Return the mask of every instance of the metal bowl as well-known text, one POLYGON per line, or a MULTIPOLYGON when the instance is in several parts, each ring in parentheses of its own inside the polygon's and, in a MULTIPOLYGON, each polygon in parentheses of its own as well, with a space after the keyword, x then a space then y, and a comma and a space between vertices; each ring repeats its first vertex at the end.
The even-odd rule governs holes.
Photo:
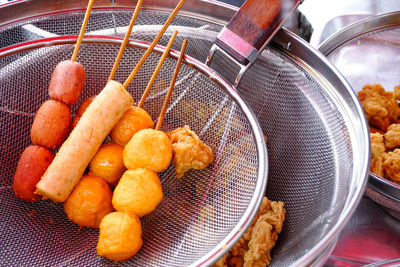
MULTIPOLYGON (((319 49, 339 70, 345 77, 356 92, 361 91, 364 84, 371 83, 369 84, 380 83, 387 91, 393 91, 394 86, 400 84, 400 72, 398 66, 398 62, 400 62, 400 12, 392 12, 366 18, 350 25, 333 35, 320 45, 319 49)), ((400 219, 400 185, 390 181, 370 172, 366 194, 377 203, 383 206, 395 217, 400 219)))
MULTIPOLYGON (((266 194, 271 200, 283 200, 287 212, 283 230, 272 253, 272 266, 287 266, 322 265, 333 248, 340 232, 355 210, 364 192, 369 164, 369 147, 368 128, 359 103, 355 94, 342 76, 318 51, 289 31, 281 30, 271 44, 243 77, 238 90, 253 110, 268 141, 268 182, 266 194)), ((33 1, 20 1, 0 7, 0 40, 4 41, 2 47, 44 39, 77 34, 86 4, 79 1, 57 1, 37 0, 33 1)), ((188 55, 204 63, 216 36, 236 11, 235 7, 215 1, 188 1, 169 28, 179 30, 178 41, 185 37, 189 39, 188 55)), ((95 240, 89 231, 80 232, 93 242, 84 242, 79 236, 67 246, 57 243, 51 251, 45 251, 49 257, 43 257, 39 248, 19 254, 22 249, 32 249, 28 245, 24 246, 24 235, 17 236, 4 224, 0 224, 0 235, 8 238, 8 243, 1 242, 0 249, 9 253, 1 253, 0 262, 7 264, 28 259, 27 264, 45 265, 51 263, 55 265, 110 265, 114 263, 95 257, 95 240), (4 244, 16 243, 17 239, 20 245, 11 249, 4 244)), ((135 2, 98 0, 95 4, 88 26, 89 34, 97 36, 121 38, 130 19, 135 2)), ((146 2, 138 17, 138 25, 134 27, 132 38, 150 42, 177 1, 158 1, 146 2)), ((102 65, 87 75, 93 83, 101 83, 112 64, 102 65)), ((50 229, 57 233, 53 241, 62 239, 66 230, 55 225, 50 229)), ((28 226, 41 230, 41 234, 47 234, 48 221, 38 225, 34 222, 28 226)), ((216 71, 222 75, 232 71, 231 65, 223 62, 216 71)), ((4 194, 9 193, 12 174, 3 178, 4 194)), ((44 213, 48 216, 56 208, 62 212, 61 207, 46 206, 44 213)), ((84 50, 86 58, 95 57, 101 63, 101 54, 90 55, 90 50, 84 50)), ((244 202, 240 196, 233 195, 231 200, 239 205, 244 202)), ((75 233, 72 223, 65 221, 69 233, 75 233)), ((167 35, 159 44, 164 45, 169 41, 167 35)), ((175 266, 190 265, 175 261, 175 266)), ((125 67, 133 63, 125 59, 125 67)), ((2 214, 4 219, 8 219, 10 215, 2 214)), ((202 107, 191 105, 194 110, 202 107)), ((205 259, 208 264, 214 259, 205 259)), ((120 264, 130 265, 131 261, 120 264)), ((178 44, 172 49, 180 49, 178 44)), ((117 73, 117 81, 122 76, 117 73)), ((183 248, 180 255, 185 255, 183 248)), ((203 233, 210 236, 210 232, 203 233)), ((42 76, 48 77, 49 73, 42 76)))

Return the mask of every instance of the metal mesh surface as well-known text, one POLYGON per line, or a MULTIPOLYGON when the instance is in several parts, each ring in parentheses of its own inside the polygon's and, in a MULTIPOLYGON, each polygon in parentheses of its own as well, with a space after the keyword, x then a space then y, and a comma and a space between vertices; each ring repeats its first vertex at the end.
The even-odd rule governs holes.
MULTIPOLYGON (((270 199, 284 201, 287 212, 283 231, 272 254, 272 266, 287 266, 299 259, 315 247, 337 222, 349 193, 353 157, 343 117, 322 85, 300 65, 287 56, 269 48, 243 78, 239 90, 253 109, 268 139, 269 172, 267 194, 270 199)), ((182 180, 175 179, 173 167, 160 175, 165 198, 155 212, 143 218, 144 246, 132 260, 120 263, 121 265, 184 266, 199 258, 215 246, 235 225, 248 205, 257 172, 256 144, 247 120, 230 98, 207 77, 186 66, 181 71, 162 130, 170 130, 184 124, 189 124, 212 149, 217 157, 214 165, 202 171, 192 171, 182 180), (221 143, 225 136, 227 142, 221 143)), ((96 256, 97 230, 82 229, 67 220, 61 205, 48 202, 30 204, 17 200, 10 188, 19 154, 29 143, 29 131, 33 115, 42 102, 48 98, 47 90, 52 71, 59 61, 69 58, 73 48, 72 44, 38 49, 1 59, 0 92, 1 137, 0 141, 2 170, 0 196, 1 205, 0 216, 0 262, 12 265, 112 265, 113 263, 96 256)), ((119 47, 111 45, 84 43, 77 59, 85 66, 87 77, 84 91, 78 103, 103 88, 119 47)), ((178 49, 182 38, 189 38, 188 55, 204 62, 210 48, 221 27, 201 20, 178 15, 161 41, 165 45, 174 26, 187 27, 181 31, 173 48, 178 49)), ((89 22, 89 29, 106 35, 121 37, 130 19, 130 11, 94 11, 89 22)), ((62 14, 38 19, 31 24, 49 32, 63 35, 78 33, 83 14, 62 14)), ((157 118, 175 60, 168 58, 144 107, 153 118, 157 118)), ((166 14, 141 10, 137 23, 150 25, 145 31, 135 26, 133 38, 151 42, 159 26, 166 20, 166 14)), ((159 57, 154 53, 128 88, 135 100, 139 99, 159 57)), ((129 47, 123 57, 115 79, 122 82, 144 51, 129 47)), ((0 32, 18 42, 21 37, 21 27, 31 21, 24 21, 0 32)), ((229 67, 223 65, 215 68, 223 76, 229 74, 229 67)), ((27 34, 32 39, 43 38, 36 34, 27 34)))

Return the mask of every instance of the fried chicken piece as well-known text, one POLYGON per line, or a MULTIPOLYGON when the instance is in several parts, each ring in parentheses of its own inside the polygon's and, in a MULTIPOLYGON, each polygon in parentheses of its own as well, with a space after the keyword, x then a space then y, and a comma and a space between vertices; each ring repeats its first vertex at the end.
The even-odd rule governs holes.
POLYGON ((380 176, 383 176, 383 168, 382 170, 383 159, 381 155, 385 152, 385 146, 383 142, 383 136, 382 134, 377 132, 378 133, 370 133, 371 147, 371 162, 370 171, 380 176))
POLYGON ((389 150, 391 150, 400 146, 400 124, 392 124, 388 127, 387 131, 384 135, 384 139, 385 147, 389 150))
POLYGON ((191 130, 189 126, 186 125, 182 128, 178 128, 168 133, 167 134, 172 142, 173 153, 173 157, 172 159, 176 170, 177 178, 181 178, 189 169, 203 169, 213 162, 214 158, 212 150, 209 146, 203 143, 196 134, 196 133, 191 130))
POLYGON ((275 245, 278 235, 281 231, 283 226, 283 222, 285 218, 285 214, 284 203, 280 201, 271 201, 264 197, 261 206, 249 228, 235 246, 225 255, 214 264, 214 267, 252 267, 265 266, 269 265, 271 260, 270 251, 275 245))
POLYGON ((395 99, 400 100, 400 85, 398 85, 394 87, 394 95, 395 99))
POLYGON ((384 88, 379 84, 370 85, 368 84, 364 86, 362 91, 358 92, 358 96, 366 115, 368 122, 372 125, 384 131, 386 131, 390 124, 399 122, 398 117, 400 114, 400 109, 395 99, 393 92, 386 92, 384 88))
POLYGON ((382 154, 383 162, 382 166, 383 170, 383 175, 385 178, 390 180, 396 183, 400 184, 400 149, 395 149, 394 151, 382 154))

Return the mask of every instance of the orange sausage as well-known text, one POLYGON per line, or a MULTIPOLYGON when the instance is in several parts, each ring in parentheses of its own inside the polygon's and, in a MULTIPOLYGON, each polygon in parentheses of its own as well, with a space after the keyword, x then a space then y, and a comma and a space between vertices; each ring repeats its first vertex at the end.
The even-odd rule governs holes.
POLYGON ((38 201, 40 198, 40 196, 34 193, 36 190, 36 185, 52 161, 54 157, 53 153, 49 150, 45 148, 35 145, 31 145, 25 149, 21 155, 20 159, 18 163, 13 182, 13 189, 15 193, 20 199, 31 202, 38 201))
POLYGON ((82 91, 84 85, 85 79, 85 72, 83 66, 79 63, 75 61, 67 60, 59 63, 56 67, 52 75, 49 87, 49 94, 51 99, 60 101, 70 106, 76 103, 82 91))
POLYGON ((70 108, 63 103, 55 100, 49 100, 44 102, 37 112, 34 119, 31 130, 31 139, 32 143, 36 145, 40 145, 50 149, 54 149, 63 143, 68 133, 71 121, 71 115, 70 108))

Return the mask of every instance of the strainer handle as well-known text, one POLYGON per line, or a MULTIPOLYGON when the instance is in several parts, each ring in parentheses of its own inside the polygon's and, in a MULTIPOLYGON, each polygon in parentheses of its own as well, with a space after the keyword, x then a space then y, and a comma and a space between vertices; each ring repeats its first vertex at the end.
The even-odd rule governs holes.
POLYGON ((304 0, 247 0, 229 22, 218 35, 207 59, 206 64, 210 65, 213 54, 217 49, 221 49, 224 53, 236 62, 242 68, 235 82, 235 86, 238 84, 241 77, 250 65, 255 61, 259 54, 268 44, 287 18, 297 7, 304 0))

